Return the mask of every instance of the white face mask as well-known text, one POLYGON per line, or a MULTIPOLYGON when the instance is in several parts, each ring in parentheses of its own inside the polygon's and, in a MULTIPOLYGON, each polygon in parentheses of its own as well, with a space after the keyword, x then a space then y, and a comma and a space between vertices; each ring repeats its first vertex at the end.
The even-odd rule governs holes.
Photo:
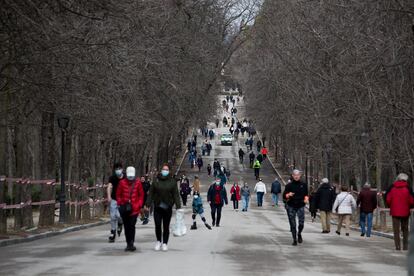
POLYGON ((199 196, 198 195, 194 195, 194 199, 198 199, 199 196))

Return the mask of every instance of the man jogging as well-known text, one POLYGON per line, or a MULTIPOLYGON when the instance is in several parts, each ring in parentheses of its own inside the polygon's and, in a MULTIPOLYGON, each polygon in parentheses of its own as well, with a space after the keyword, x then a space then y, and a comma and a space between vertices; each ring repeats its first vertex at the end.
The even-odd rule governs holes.
POLYGON ((292 245, 296 247, 298 243, 303 243, 302 233, 304 226, 305 215, 304 206, 309 202, 308 193, 308 189, 306 183, 303 183, 301 180, 302 173, 298 170, 295 169, 292 174, 292 182, 286 185, 285 190, 283 194, 283 198, 286 199, 287 210, 291 232, 293 239, 292 245), (296 215, 298 218, 299 224, 297 229, 296 224, 296 215))

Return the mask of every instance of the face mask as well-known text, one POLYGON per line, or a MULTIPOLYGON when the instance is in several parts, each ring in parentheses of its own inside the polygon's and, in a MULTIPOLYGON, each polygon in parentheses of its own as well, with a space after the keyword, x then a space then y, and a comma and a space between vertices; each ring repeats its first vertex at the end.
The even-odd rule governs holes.
POLYGON ((169 175, 169 171, 167 170, 162 170, 161 173, 162 176, 165 177, 169 175))
POLYGON ((127 176, 127 179, 131 181, 133 181, 135 178, 135 176, 127 176))
POLYGON ((216 181, 215 183, 216 185, 220 185, 220 181, 216 181))
POLYGON ((116 176, 121 177, 123 173, 123 170, 122 169, 119 169, 115 170, 115 172, 116 176))
POLYGON ((194 195, 194 199, 198 199, 198 195, 194 195))

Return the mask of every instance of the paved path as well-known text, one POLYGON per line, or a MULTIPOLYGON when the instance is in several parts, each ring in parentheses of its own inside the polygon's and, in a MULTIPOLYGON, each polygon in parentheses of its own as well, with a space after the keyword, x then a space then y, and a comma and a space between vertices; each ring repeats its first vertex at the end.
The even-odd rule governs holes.
MULTIPOLYGON (((304 231, 304 244, 292 248, 288 223, 284 207, 274 208, 270 205, 270 194, 265 197, 266 202, 262 208, 255 207, 255 196, 251 203, 251 209, 246 213, 233 211, 230 204, 224 208, 221 226, 210 231, 200 225, 198 230, 190 231, 186 236, 178 238, 172 237, 169 245, 170 252, 153 252, 154 238, 154 226, 152 221, 147 226, 137 225, 136 243, 138 250, 134 253, 123 252, 125 245, 124 236, 117 240, 115 244, 107 244, 108 226, 103 226, 24 244, 0 248, 0 275, 185 275, 316 275, 320 276, 327 275, 406 275, 406 257, 404 253, 393 251, 393 240, 377 237, 361 238, 357 232, 352 232, 350 237, 339 237, 334 234, 320 235, 320 224, 307 222, 304 231)), ((252 170, 247 167, 247 160, 244 165, 239 164, 237 154, 240 145, 244 146, 243 138, 240 144, 236 143, 232 146, 220 146, 218 140, 214 140, 212 156, 204 158, 205 166, 215 158, 223 161, 226 167, 231 169, 232 177, 237 179, 242 178, 253 188, 255 182, 252 170)), ((196 174, 200 175, 202 183, 203 200, 208 186, 214 179, 207 177, 205 169, 200 173, 189 168, 188 162, 184 162, 183 168, 191 178, 196 174)), ((265 162, 262 172, 264 181, 269 184, 275 176, 269 164, 265 162)), ((186 222, 189 228, 191 222, 191 207, 186 207, 186 222)), ((205 204, 206 215, 210 223, 209 207, 205 204)), ((219 132, 226 131, 221 128, 219 132)))

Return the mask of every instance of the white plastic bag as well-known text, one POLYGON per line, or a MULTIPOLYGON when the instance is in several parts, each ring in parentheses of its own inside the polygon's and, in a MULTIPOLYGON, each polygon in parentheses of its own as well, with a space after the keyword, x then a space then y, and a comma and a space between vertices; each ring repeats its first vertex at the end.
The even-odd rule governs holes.
POLYGON ((183 236, 187 233, 187 228, 185 224, 184 217, 184 210, 182 209, 180 209, 176 211, 176 220, 173 229, 173 235, 178 237, 183 236))

